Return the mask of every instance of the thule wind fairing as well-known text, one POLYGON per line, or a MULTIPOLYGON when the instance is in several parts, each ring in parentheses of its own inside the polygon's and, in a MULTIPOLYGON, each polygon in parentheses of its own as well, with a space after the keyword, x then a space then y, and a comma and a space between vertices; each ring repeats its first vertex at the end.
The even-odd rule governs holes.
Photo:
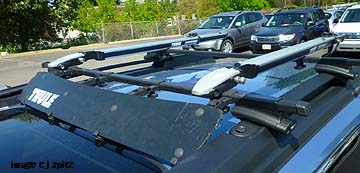
POLYGON ((185 38, 120 48, 75 53, 58 59, 52 62, 43 63, 43 67, 48 68, 48 72, 40 72, 27 84, 0 91, 0 117, 8 117, 20 112, 30 112, 57 126, 64 124, 68 125, 70 133, 80 129, 92 132, 95 137, 95 145, 102 146, 109 144, 133 150, 155 160, 161 161, 173 166, 202 148, 217 127, 222 118, 223 113, 230 112, 242 121, 247 121, 264 127, 275 133, 288 134, 296 127, 296 122, 291 119, 292 115, 308 116, 312 110, 312 105, 310 101, 316 95, 327 89, 334 80, 345 82, 356 78, 357 74, 351 71, 350 67, 360 65, 360 61, 353 59, 324 57, 317 60, 306 56, 320 49, 336 46, 343 36, 327 36, 319 38, 265 55, 252 55, 240 53, 228 53, 179 50, 173 48, 200 43, 199 42, 226 37, 223 33, 194 38, 185 38), (233 90, 235 86, 246 82, 246 78, 255 78, 259 73, 292 60, 298 70, 305 67, 304 62, 316 63, 315 69, 319 74, 280 97, 275 97, 250 93, 243 93, 233 90), (172 82, 141 77, 147 74, 200 64, 210 63, 223 58, 240 58, 248 60, 239 61, 228 67, 218 69, 205 75, 193 86, 172 82), (134 61, 91 69, 82 68, 78 66, 89 60, 98 60, 102 61, 138 53, 147 53, 143 60, 134 61), (157 99, 157 91, 164 91, 204 98, 208 99, 208 105, 157 99), (128 93, 119 93, 103 89, 110 81, 139 86, 128 93), (112 69, 145 63, 153 63, 148 67, 117 73, 108 71, 112 69), (87 76, 91 78, 78 82, 67 80, 79 76, 87 76))

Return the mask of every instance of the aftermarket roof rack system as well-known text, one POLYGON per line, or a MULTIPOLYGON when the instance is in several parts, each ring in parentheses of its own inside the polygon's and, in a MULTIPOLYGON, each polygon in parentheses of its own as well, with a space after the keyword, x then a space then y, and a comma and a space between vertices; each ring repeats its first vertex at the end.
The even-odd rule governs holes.
POLYGON ((265 55, 248 55, 237 53, 201 52, 187 51, 171 48, 224 37, 220 34, 199 38, 186 38, 136 46, 78 53, 72 54, 49 63, 42 64, 51 72, 63 78, 71 78, 83 75, 94 78, 84 81, 80 84, 59 78, 50 73, 40 73, 27 85, 0 92, 0 98, 8 97, 22 92, 21 100, 25 107, 45 113, 48 121, 69 124, 72 128, 80 128, 94 132, 97 144, 101 145, 108 141, 118 143, 166 160, 174 164, 181 160, 181 156, 188 155, 202 146, 221 119, 221 111, 230 111, 238 118, 266 127, 273 132, 288 134, 295 128, 295 122, 288 117, 294 114, 305 116, 309 115, 312 110, 311 100, 331 86, 343 85, 350 79, 355 79, 358 75, 351 71, 351 67, 360 65, 360 61, 355 59, 333 58, 312 59, 308 61, 318 63, 314 68, 319 74, 302 83, 279 98, 249 93, 242 93, 232 90, 235 85, 245 83, 247 78, 254 78, 260 73, 276 66, 293 60, 298 68, 304 67, 305 56, 320 49, 335 45, 345 36, 332 36, 319 38, 265 55), (231 66, 214 70, 203 77, 192 87, 166 81, 142 78, 137 76, 153 72, 196 64, 212 62, 214 58, 227 58, 226 57, 249 59, 238 62, 231 66), (208 106, 196 104, 187 104, 143 97, 133 97, 132 95, 144 96, 156 98, 159 90, 191 95, 210 99, 208 106), (76 66, 90 60, 105 60, 126 55, 147 52, 144 60, 112 65, 93 69, 85 69, 76 66), (140 87, 126 94, 116 93, 104 90, 100 90, 92 86, 103 86, 113 81, 140 86, 140 87), (120 73, 104 72, 112 69, 137 64, 141 64, 145 62, 153 62, 152 66, 138 71, 128 71, 120 73), (142 126, 136 132, 140 134, 140 138, 133 138, 138 135, 119 133, 119 131, 128 131, 136 126, 142 126), (166 108, 167 106, 173 108, 162 110, 168 115, 168 120, 159 117, 154 108, 166 108), (159 124, 169 124, 177 133, 166 134, 159 124), (165 142, 157 145, 143 145, 138 140, 148 140, 165 142), (191 127, 186 127, 190 121, 195 121, 200 125, 187 136, 191 127), (38 93, 46 94, 49 98, 44 102, 39 101, 38 93), (122 130, 110 128, 115 124, 122 124, 122 130), (96 103, 85 95, 91 95, 97 98, 96 103), (182 116, 184 121, 176 122, 177 116, 182 116), (128 117, 135 117, 134 121, 127 122, 128 117), (53 102, 57 97, 62 97, 62 101, 53 102), (148 131, 159 132, 148 135, 148 131), (236 104, 231 110, 229 104, 236 104), (204 112, 211 116, 202 116, 204 112), (139 105, 144 110, 138 110, 139 105), (105 117, 99 117, 98 115, 106 115, 105 117), (197 58, 188 58, 195 55, 197 58), (77 107, 76 111, 71 107, 77 107), (181 144, 182 148, 176 148, 181 144), (178 155, 174 156, 174 150, 178 155), (196 117, 190 116, 195 113, 196 117), (99 110, 99 107, 106 110, 99 110), (179 55, 189 55, 184 57, 179 55), (177 113, 182 110, 180 115, 177 113))
MULTIPOLYGON (((225 35, 213 35, 202 38, 187 38, 151 44, 100 51, 83 52, 70 55, 43 65, 54 72, 68 78, 83 75, 96 78, 95 84, 101 85, 105 82, 114 81, 135 85, 144 86, 131 92, 128 94, 156 97, 156 90, 162 90, 208 98, 212 100, 209 104, 222 110, 227 110, 229 104, 236 103, 237 105, 232 111, 233 114, 237 115, 243 119, 250 119, 271 129, 279 132, 287 134, 294 128, 295 124, 277 113, 282 112, 288 114, 297 114, 306 116, 311 110, 311 105, 306 101, 317 92, 321 86, 326 84, 333 80, 334 77, 315 77, 314 81, 318 78, 327 80, 322 80, 315 85, 310 82, 306 82, 301 85, 309 85, 310 89, 294 89, 280 98, 276 98, 254 94, 246 94, 234 92, 230 89, 236 85, 245 82, 246 78, 254 78, 260 73, 264 71, 286 62, 295 61, 298 68, 303 66, 303 60, 306 55, 330 46, 337 43, 343 36, 334 36, 318 38, 311 41, 254 58, 256 55, 248 55, 232 53, 228 54, 213 52, 199 52, 170 49, 175 46, 180 46, 188 44, 196 44, 203 41, 220 38, 225 35), (92 70, 80 68, 75 66, 81 64, 89 59, 102 60, 116 56, 122 56, 141 52, 148 52, 145 60, 137 63, 150 62, 154 62, 152 66, 162 67, 166 61, 176 60, 176 54, 181 54, 197 56, 228 57, 233 57, 237 58, 244 57, 250 60, 240 61, 232 67, 218 69, 209 73, 203 77, 192 87, 185 86, 174 83, 150 79, 146 79, 130 75, 105 72, 102 71, 117 67, 123 67, 120 65, 115 65, 92 70), (245 110, 245 107, 250 107, 254 110, 259 107, 277 114, 268 114, 258 110, 255 115, 253 111, 245 110), (300 96, 294 97, 294 93, 304 93, 300 96), (272 120, 268 123, 269 118, 272 120)), ((345 79, 352 79, 357 76, 344 68, 335 66, 330 60, 325 59, 318 62, 316 70, 324 74, 332 74, 345 79)), ((339 60, 337 60, 342 62, 346 60, 343 59, 339 60)))

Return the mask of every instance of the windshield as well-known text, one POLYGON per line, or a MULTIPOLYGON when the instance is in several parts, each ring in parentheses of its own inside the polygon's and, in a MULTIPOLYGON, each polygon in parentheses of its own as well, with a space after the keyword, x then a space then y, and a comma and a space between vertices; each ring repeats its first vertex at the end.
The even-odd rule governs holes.
POLYGON ((295 13, 291 14, 277 14, 272 17, 268 22, 266 25, 268 27, 280 27, 297 26, 303 26, 305 22, 305 15, 301 13, 295 13))
POLYGON ((207 20, 200 28, 201 29, 226 29, 231 23, 234 18, 233 16, 215 16, 217 17, 212 17, 207 20))
POLYGON ((359 22, 360 22, 360 9, 350 9, 346 11, 343 18, 342 17, 342 21, 339 22, 344 23, 359 22))

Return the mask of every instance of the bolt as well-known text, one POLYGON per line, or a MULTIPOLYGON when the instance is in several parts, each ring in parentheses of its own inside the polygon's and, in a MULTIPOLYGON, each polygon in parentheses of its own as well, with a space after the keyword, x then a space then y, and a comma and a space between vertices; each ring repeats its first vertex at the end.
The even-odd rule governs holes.
POLYGON ((177 148, 175 151, 175 155, 176 157, 180 157, 184 154, 184 150, 181 148, 177 148))
POLYGON ((177 164, 177 158, 173 157, 173 159, 172 157, 170 161, 173 165, 177 164))
POLYGON ((235 76, 233 79, 234 82, 238 84, 244 84, 246 82, 246 78, 245 77, 235 76))
POLYGON ((93 133, 94 137, 95 136, 99 135, 99 131, 95 130, 93 133))
POLYGON ((221 97, 220 96, 220 95, 219 91, 216 90, 212 92, 212 96, 215 98, 221 97))
POLYGON ((58 67, 59 69, 64 70, 65 68, 66 67, 62 64, 59 64, 58 67))
POLYGON ((84 63, 85 62, 85 58, 78 58, 78 59, 80 63, 84 63))
POLYGON ((195 115, 199 117, 203 115, 205 111, 204 110, 203 108, 198 108, 197 110, 196 108, 195 115))
POLYGON ((117 106, 116 105, 112 105, 114 106, 111 106, 111 112, 113 112, 117 110, 117 106))
POLYGON ((247 131, 247 128, 244 126, 240 126, 236 127, 235 131, 239 133, 243 133, 247 131))

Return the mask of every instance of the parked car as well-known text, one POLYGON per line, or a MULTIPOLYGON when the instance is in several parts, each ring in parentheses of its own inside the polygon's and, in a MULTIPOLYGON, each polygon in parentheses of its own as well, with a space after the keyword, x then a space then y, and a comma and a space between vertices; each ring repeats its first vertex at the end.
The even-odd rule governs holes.
POLYGON ((253 53, 266 53, 307 41, 320 36, 324 32, 329 32, 329 27, 328 22, 323 12, 320 8, 314 8, 310 7, 312 8, 300 9, 282 10, 274 14, 274 16, 269 20, 265 26, 261 28, 253 35, 251 37, 250 47, 253 53))
POLYGON ((248 46, 250 42, 250 36, 256 32, 261 26, 265 24, 267 20, 263 14, 259 11, 234 11, 230 12, 220 13, 212 16, 198 28, 185 34, 186 37, 192 37, 199 36, 211 33, 227 33, 228 35, 226 38, 202 43, 191 47, 186 46, 184 49, 188 49, 192 48, 196 50, 203 50, 220 51, 230 53, 236 48, 248 46))
POLYGON ((334 24, 335 18, 337 22, 341 17, 344 12, 343 10, 337 10, 333 9, 335 10, 325 10, 324 13, 327 19, 328 19, 330 32, 331 32, 333 28, 337 23, 335 23, 334 24))
POLYGON ((338 45, 337 50, 339 52, 360 52, 360 5, 356 5, 347 9, 342 16, 339 21, 335 20, 335 23, 338 22, 336 26, 333 28, 333 32, 337 34, 345 34, 346 36, 345 40, 338 45))
POLYGON ((267 19, 270 20, 271 18, 274 14, 272 13, 266 13, 264 14, 267 19))

